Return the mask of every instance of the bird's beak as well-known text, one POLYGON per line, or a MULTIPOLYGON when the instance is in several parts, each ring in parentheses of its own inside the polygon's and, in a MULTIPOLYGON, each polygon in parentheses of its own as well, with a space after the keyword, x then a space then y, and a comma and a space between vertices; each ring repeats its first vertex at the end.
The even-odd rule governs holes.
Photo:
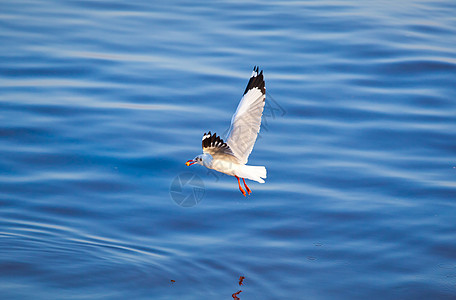
POLYGON ((196 161, 192 160, 188 160, 185 164, 188 166, 192 165, 196 163, 196 161))

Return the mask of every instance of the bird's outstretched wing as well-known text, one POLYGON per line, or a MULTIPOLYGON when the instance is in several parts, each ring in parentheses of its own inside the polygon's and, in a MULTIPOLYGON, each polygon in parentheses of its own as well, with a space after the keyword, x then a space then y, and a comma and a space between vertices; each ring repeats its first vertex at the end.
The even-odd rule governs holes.
POLYGON ((236 157, 237 157, 241 164, 246 164, 249 156, 253 148, 259 132, 261 124, 261 119, 265 103, 265 84, 263 76, 263 71, 259 72, 259 67, 254 67, 253 72, 246 88, 243 96, 231 121, 231 125, 227 135, 227 143, 236 157))
POLYGON ((238 160, 230 148, 220 137, 216 135, 216 133, 213 134, 209 131, 208 133, 203 135, 202 142, 203 153, 207 153, 211 155, 215 159, 219 159, 238 163, 238 160))

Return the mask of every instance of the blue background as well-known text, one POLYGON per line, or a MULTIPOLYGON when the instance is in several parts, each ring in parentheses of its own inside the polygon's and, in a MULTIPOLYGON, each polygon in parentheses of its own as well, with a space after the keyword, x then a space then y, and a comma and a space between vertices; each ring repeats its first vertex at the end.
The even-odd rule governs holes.
MULTIPOLYGON (((356 1, 2 1, 0 5, 0 292, 2 299, 228 299, 241 288, 240 299, 456 299, 456 291, 456 39, 456 2, 451 0, 356 1), (235 178, 209 172, 200 166, 185 167, 185 162, 201 152, 201 136, 208 131, 224 133, 255 64, 264 69, 268 97, 263 129, 248 163, 268 167, 267 183, 248 182, 253 194, 245 199, 239 192, 235 178), (177 205, 169 194, 174 179, 188 171, 205 183, 201 201, 188 208, 177 205), (237 284, 240 275, 246 276, 242 288, 237 284)), ((189 183, 181 193, 192 194, 189 183)))

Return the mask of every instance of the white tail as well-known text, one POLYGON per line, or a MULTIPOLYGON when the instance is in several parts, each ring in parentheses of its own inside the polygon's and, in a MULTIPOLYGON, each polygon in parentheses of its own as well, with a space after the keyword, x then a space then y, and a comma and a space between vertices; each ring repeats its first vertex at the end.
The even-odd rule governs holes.
POLYGON ((260 183, 264 183, 265 181, 261 178, 266 178, 267 176, 267 172, 265 167, 263 166, 253 166, 245 165, 239 170, 238 175, 238 176, 244 178, 256 181, 260 183))

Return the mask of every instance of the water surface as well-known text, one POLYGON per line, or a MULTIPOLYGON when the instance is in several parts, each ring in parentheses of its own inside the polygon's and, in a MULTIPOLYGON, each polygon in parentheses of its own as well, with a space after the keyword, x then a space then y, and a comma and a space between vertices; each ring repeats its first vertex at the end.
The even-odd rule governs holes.
MULTIPOLYGON (((228 299, 241 288, 240 299, 454 299, 456 295, 455 182, 456 118, 456 4, 452 1, 409 0, 403 1, 226 1, 113 2, 107 1, 3 1, 0 7, 0 289, 3 299, 228 299), (263 127, 249 163, 268 167, 267 183, 249 183, 254 194, 244 199, 234 178, 210 172, 199 166, 186 167, 183 163, 201 152, 200 139, 205 131, 225 133, 254 65, 263 67, 268 94, 263 127), (187 171, 201 179, 205 189, 195 205, 178 206, 172 199, 173 181, 187 171), (240 275, 246 276, 242 288, 237 284, 240 275)), ((193 192, 190 185, 184 186, 183 195, 193 192)))

